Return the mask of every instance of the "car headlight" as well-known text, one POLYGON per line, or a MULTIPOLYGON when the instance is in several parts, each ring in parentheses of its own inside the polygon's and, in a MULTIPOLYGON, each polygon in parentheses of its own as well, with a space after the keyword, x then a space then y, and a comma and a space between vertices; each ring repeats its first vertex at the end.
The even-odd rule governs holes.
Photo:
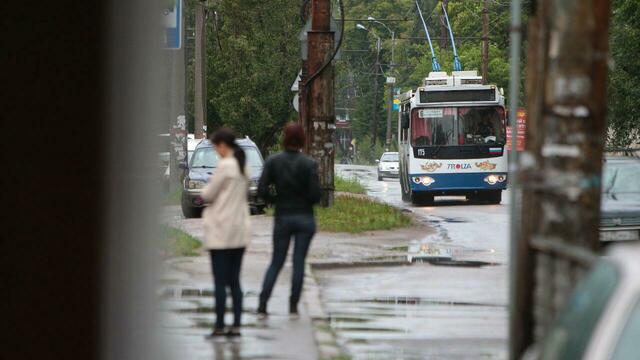
POLYGON ((258 180, 251 180, 249 183, 249 190, 252 191, 256 191, 258 187, 258 180))
POLYGON ((200 189, 204 187, 205 186, 205 182, 197 180, 188 180, 188 184, 187 185, 188 189, 200 189))
POLYGON ((419 184, 421 184, 425 186, 428 186, 434 183, 435 181, 432 177, 426 176, 419 176, 413 178, 414 183, 419 184))
POLYGON ((506 175, 490 174, 484 178, 484 181, 491 185, 495 185, 495 184, 504 182, 506 179, 506 175))

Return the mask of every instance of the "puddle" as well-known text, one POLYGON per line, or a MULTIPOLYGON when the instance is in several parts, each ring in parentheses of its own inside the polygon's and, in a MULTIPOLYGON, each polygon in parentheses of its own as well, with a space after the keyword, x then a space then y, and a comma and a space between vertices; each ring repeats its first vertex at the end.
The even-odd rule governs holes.
POLYGON ((345 300, 344 303, 375 303, 382 304, 405 305, 436 305, 459 306, 486 306, 491 307, 493 306, 504 307, 503 305, 487 304, 474 302, 452 301, 435 300, 426 298, 398 296, 399 297, 386 297, 365 299, 345 300))

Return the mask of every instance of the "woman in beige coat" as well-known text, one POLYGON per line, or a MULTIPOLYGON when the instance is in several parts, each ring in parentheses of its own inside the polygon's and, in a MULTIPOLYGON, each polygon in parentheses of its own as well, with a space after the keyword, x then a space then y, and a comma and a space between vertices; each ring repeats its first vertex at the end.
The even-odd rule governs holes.
POLYGON ((246 247, 250 241, 249 210, 247 198, 248 190, 248 174, 245 166, 246 158, 243 149, 236 144, 234 134, 228 130, 220 130, 213 135, 211 139, 220 158, 217 166, 209 182, 202 192, 202 198, 208 205, 203 214, 205 237, 205 246, 210 252, 215 289, 215 305, 216 319, 214 331, 207 337, 230 336, 240 336, 240 331, 243 295, 240 283, 240 272, 243 255, 246 247), (226 303, 226 286, 230 286, 233 302, 234 322, 232 327, 225 332, 224 318, 226 303))

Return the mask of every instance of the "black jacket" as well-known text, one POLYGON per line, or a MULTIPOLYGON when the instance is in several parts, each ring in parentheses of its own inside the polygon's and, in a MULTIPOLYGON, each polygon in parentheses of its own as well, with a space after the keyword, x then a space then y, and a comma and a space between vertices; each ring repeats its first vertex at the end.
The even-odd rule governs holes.
POLYGON ((258 196, 267 202, 275 204, 275 215, 306 214, 313 214, 313 205, 320 201, 321 193, 316 162, 309 157, 298 152, 290 151, 283 151, 268 158, 263 169, 258 188, 258 196))

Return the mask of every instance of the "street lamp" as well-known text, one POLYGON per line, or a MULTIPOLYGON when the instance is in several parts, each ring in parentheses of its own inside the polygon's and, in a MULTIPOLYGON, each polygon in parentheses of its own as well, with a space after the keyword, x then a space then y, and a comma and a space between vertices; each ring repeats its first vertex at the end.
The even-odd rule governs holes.
POLYGON ((372 119, 372 139, 371 139, 373 147, 376 143, 377 133, 377 112, 375 106, 375 101, 377 97, 378 91, 378 71, 380 68, 380 61, 379 57, 380 53, 381 41, 380 37, 374 32, 369 30, 363 24, 357 23, 355 28, 366 31, 374 36, 377 40, 376 45, 377 50, 376 57, 375 67, 374 86, 374 109, 372 119))
MULTIPOLYGON (((393 90, 394 86, 395 78, 391 77, 391 78, 387 77, 387 83, 389 86, 389 93, 387 103, 387 113, 386 136, 386 150, 388 151, 390 146, 392 134, 392 119, 393 97, 393 90)), ((395 32, 388 27, 387 25, 371 16, 368 16, 367 20, 378 24, 383 26, 391 35, 392 42, 391 51, 391 60, 389 66, 390 71, 391 75, 394 75, 394 67, 395 39, 395 32)))
MULTIPOLYGON (((394 61, 395 40, 395 32, 388 27, 387 25, 382 22, 377 20, 373 17, 372 16, 368 16, 367 20, 382 25, 391 35, 392 40, 391 59, 390 67, 393 69, 394 61)), ((363 25, 359 24, 357 24, 361 26, 363 25)))

